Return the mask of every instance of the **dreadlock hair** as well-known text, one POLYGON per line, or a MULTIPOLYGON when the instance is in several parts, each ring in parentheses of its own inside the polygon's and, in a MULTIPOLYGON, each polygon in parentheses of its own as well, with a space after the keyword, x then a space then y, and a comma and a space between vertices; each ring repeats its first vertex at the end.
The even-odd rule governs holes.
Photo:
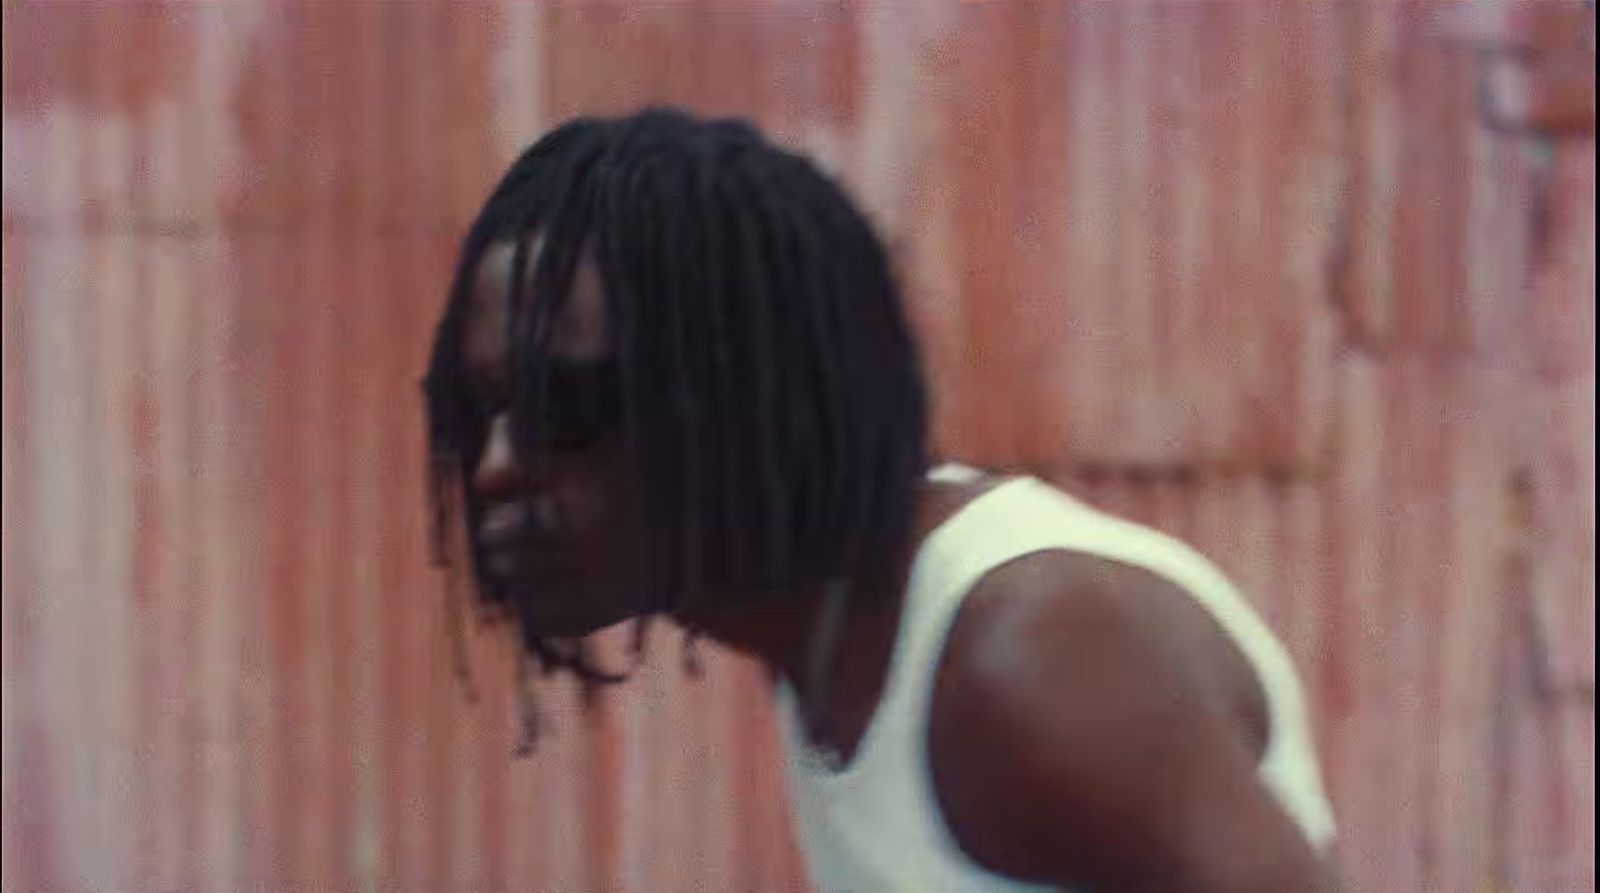
MULTIPOLYGON (((579 118, 552 130, 519 157, 494 190, 464 238, 425 380, 436 563, 458 569, 460 510, 475 525, 478 509, 467 483, 484 443, 486 423, 465 386, 462 337, 476 272, 490 246, 514 242, 510 296, 512 444, 521 468, 529 468, 546 395, 548 334, 567 301, 580 255, 592 256, 600 274, 620 375, 623 453, 639 483, 646 553, 633 557, 649 570, 634 642, 637 653, 649 615, 781 597, 837 578, 866 581, 906 544, 915 487, 927 467, 925 394, 919 362, 884 247, 841 188, 807 159, 772 144, 743 120, 702 120, 679 110, 654 107, 624 118, 579 118), (525 290, 535 236, 542 243, 525 290)), ((501 590, 484 576, 471 548, 479 607, 515 623, 524 649, 547 673, 568 669, 590 688, 625 678, 601 672, 588 661, 582 640, 554 639, 538 629, 525 608, 550 593, 501 590)))

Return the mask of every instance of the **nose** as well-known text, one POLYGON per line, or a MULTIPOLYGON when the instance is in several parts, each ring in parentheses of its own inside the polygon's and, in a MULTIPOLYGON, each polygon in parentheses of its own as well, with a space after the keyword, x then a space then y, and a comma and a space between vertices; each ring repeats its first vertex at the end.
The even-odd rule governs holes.
POLYGON ((477 497, 487 500, 503 500, 514 496, 523 483, 521 470, 518 466, 514 448, 509 414, 502 413, 492 418, 483 448, 473 474, 472 484, 477 497))

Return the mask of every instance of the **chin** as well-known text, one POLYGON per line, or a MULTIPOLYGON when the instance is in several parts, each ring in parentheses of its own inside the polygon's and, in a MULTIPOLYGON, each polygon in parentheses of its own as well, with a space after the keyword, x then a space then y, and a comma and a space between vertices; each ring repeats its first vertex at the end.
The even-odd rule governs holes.
POLYGON ((619 608, 612 610, 594 610, 552 611, 547 614, 531 613, 527 618, 528 622, 540 630, 550 630, 545 634, 555 637, 580 637, 603 631, 634 620, 643 615, 643 611, 633 607, 619 608))

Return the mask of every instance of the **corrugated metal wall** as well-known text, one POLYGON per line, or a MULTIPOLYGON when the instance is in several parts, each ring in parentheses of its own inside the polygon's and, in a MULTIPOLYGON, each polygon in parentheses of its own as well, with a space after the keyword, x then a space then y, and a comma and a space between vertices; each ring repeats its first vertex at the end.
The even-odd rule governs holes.
POLYGON ((768 708, 750 665, 708 649, 703 682, 683 678, 675 637, 658 628, 651 663, 587 719, 562 689, 558 732, 533 759, 515 760, 510 656, 495 636, 471 637, 475 703, 453 677, 440 580, 426 567, 417 380, 457 236, 500 169, 536 133, 566 116, 663 100, 750 116, 844 175, 893 241, 927 348, 940 449, 977 461, 1033 469, 1094 500, 1190 538, 1239 578, 1288 641, 1310 683, 1352 891, 1594 890, 1594 273, 1593 12, 1587 13, 1589 134, 1553 140, 1491 130, 1476 100, 1484 54, 1448 37, 1436 6, 1372 4, 761 3, 579 4, 6 3, 4 7, 4 889, 803 890, 785 813, 768 708))

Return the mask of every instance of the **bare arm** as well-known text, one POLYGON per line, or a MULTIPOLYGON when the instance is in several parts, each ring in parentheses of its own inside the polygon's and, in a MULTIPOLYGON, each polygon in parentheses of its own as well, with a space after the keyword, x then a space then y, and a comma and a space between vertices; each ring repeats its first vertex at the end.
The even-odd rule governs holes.
POLYGON ((1052 576, 1036 573, 1000 575, 983 611, 941 671, 939 708, 934 713, 932 756, 939 798, 963 847, 981 864, 1005 874, 1104 893, 1334 893, 1332 872, 1260 781, 1249 736, 1190 651, 1178 650, 1130 599, 1173 597, 1171 592, 1130 591, 1128 578, 1040 586, 1052 576))

